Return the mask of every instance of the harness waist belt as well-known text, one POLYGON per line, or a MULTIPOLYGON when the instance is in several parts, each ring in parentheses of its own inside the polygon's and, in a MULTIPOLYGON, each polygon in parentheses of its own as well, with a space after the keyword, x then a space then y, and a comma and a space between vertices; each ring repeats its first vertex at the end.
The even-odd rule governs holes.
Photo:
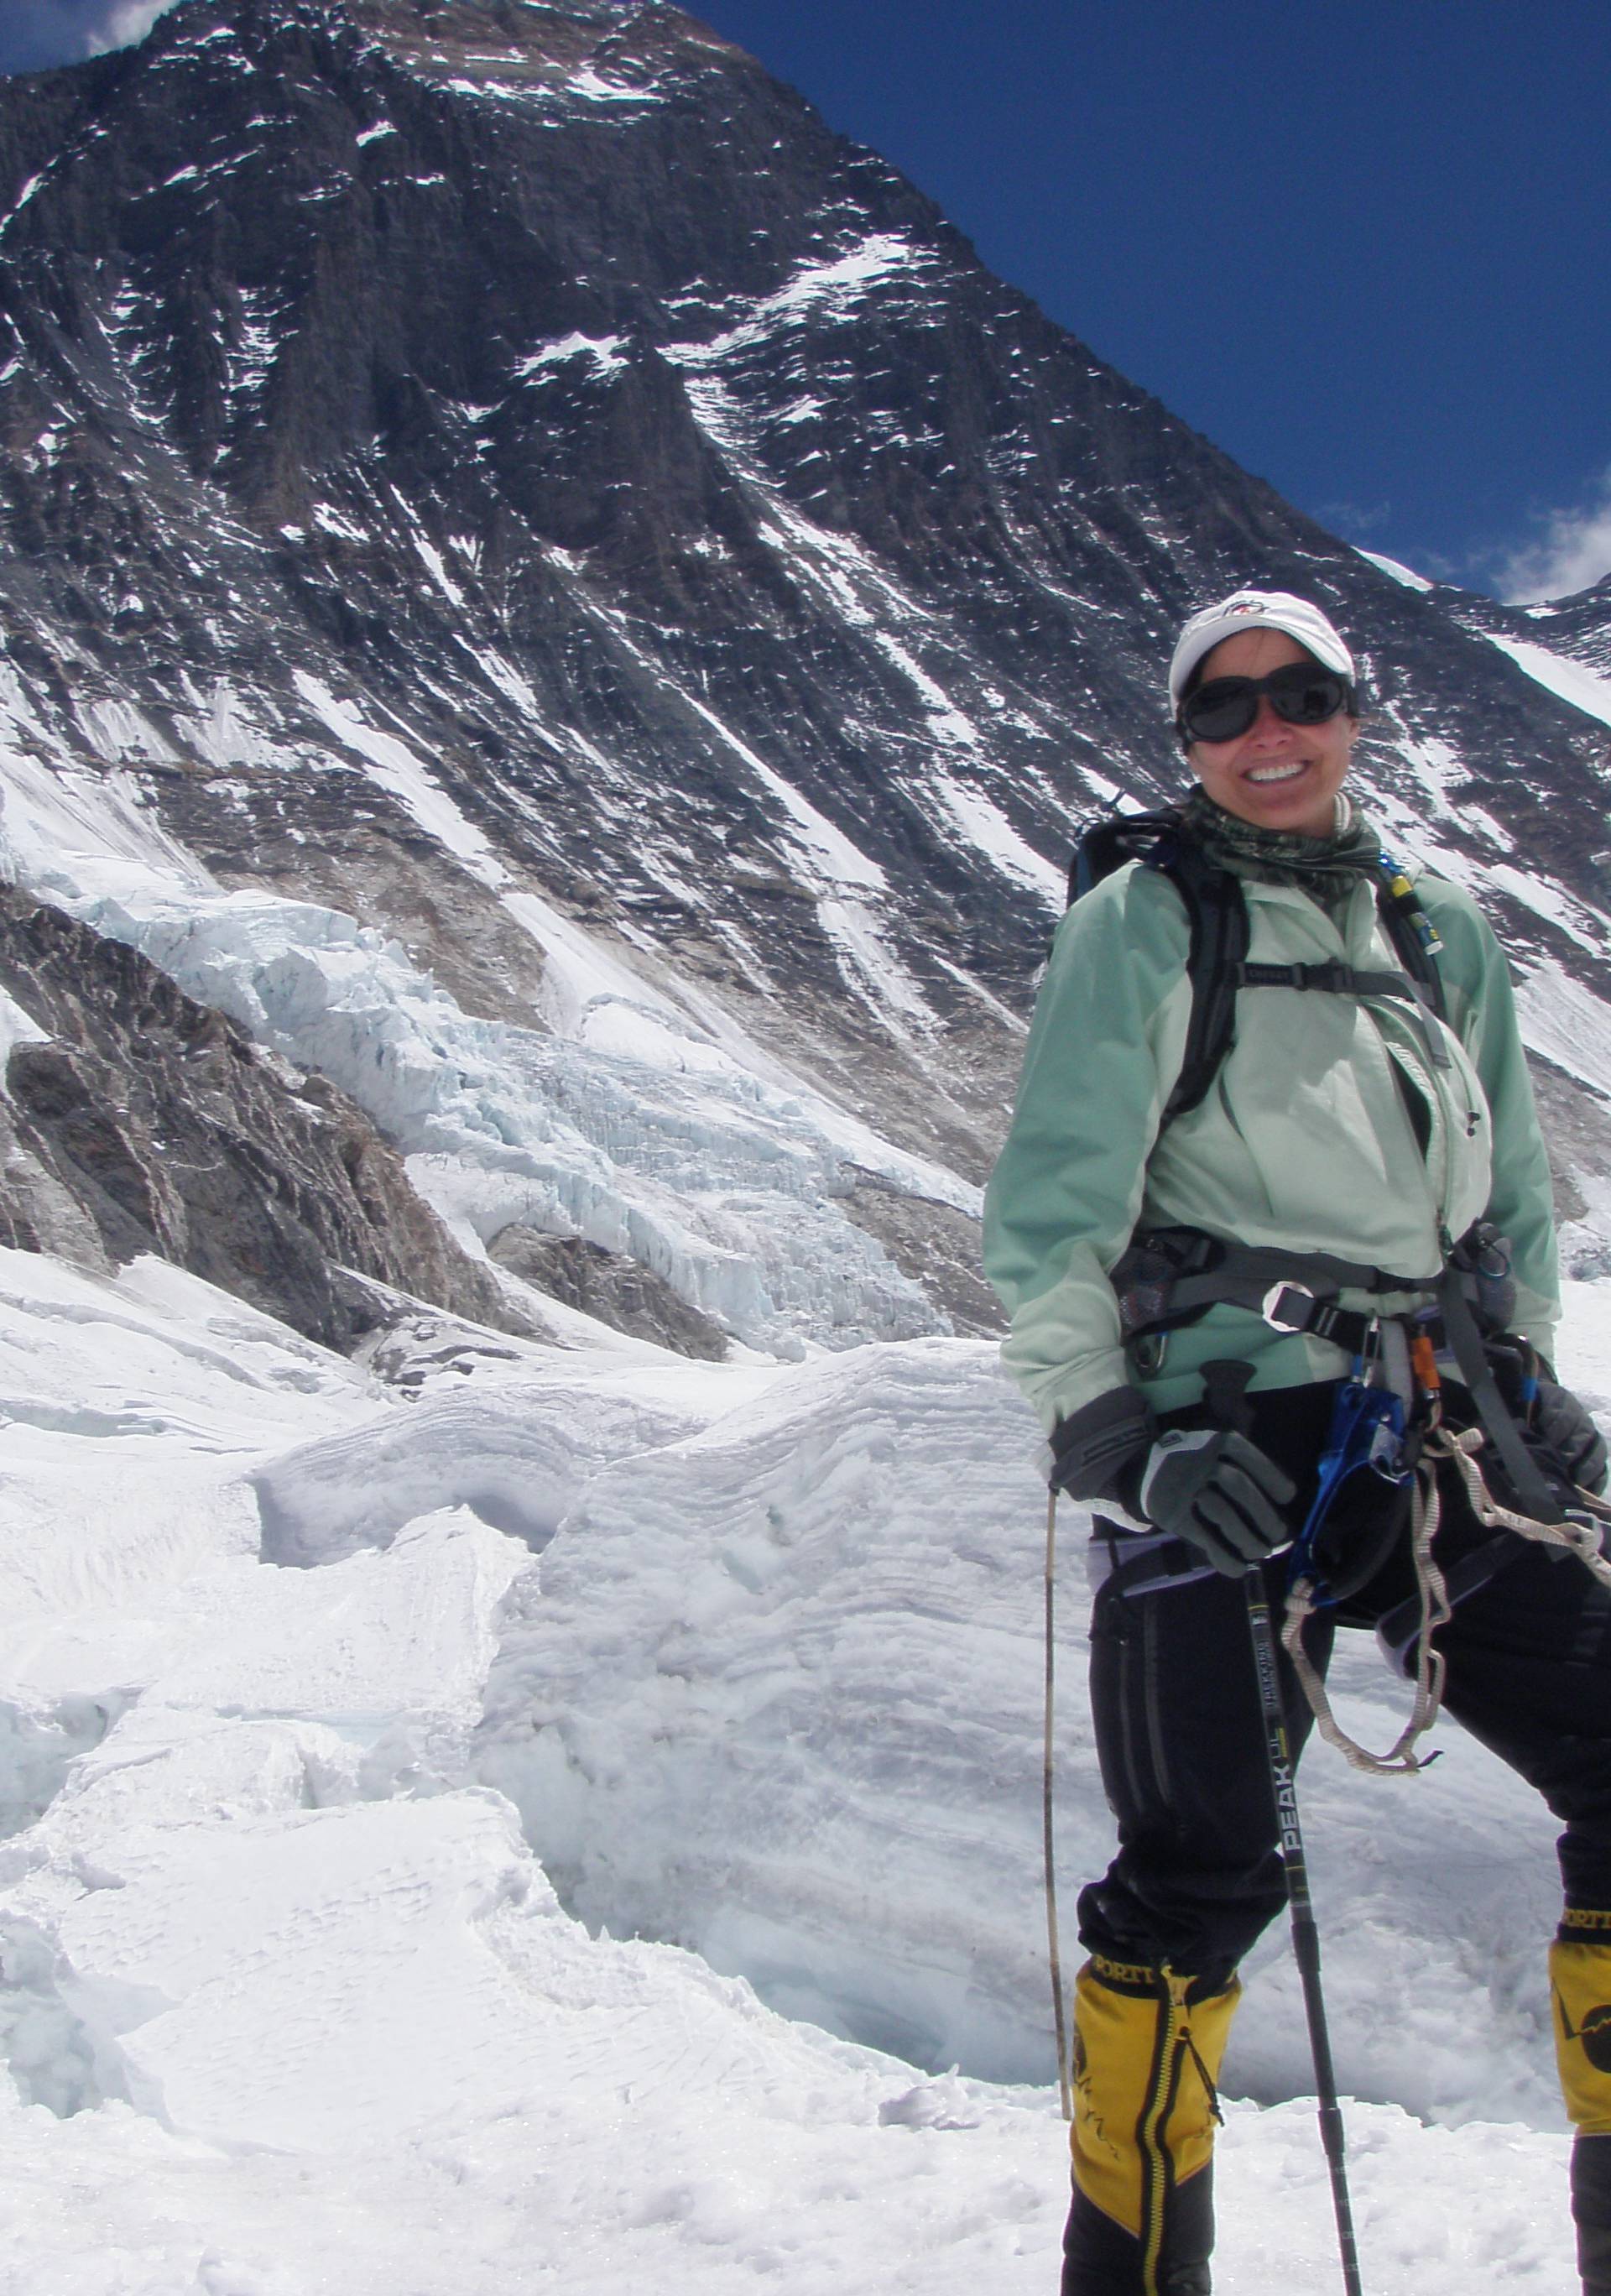
POLYGON ((1379 1318, 1370 1312, 1340 1308, 1336 1296, 1345 1289, 1379 1294, 1419 1294, 1429 1308, 1436 1296, 1441 1275, 1405 1276, 1330 1256, 1231 1243, 1191 1228, 1154 1230, 1139 1235, 1110 1271, 1125 1342, 1193 1321, 1217 1303, 1242 1307, 1283 1334, 1313 1334, 1356 1355, 1365 1353, 1379 1318))
MULTIPOLYGON (((1289 1282, 1275 1286, 1266 1294, 1259 1311, 1267 1325, 1283 1334, 1310 1335, 1332 1343, 1356 1357, 1370 1353, 1383 1319, 1376 1314, 1343 1308, 1308 1292, 1305 1286, 1289 1282)), ((1442 1316, 1428 1311, 1414 1311, 1419 1329, 1430 1337, 1435 1349, 1443 1346, 1444 1334, 1442 1316)))

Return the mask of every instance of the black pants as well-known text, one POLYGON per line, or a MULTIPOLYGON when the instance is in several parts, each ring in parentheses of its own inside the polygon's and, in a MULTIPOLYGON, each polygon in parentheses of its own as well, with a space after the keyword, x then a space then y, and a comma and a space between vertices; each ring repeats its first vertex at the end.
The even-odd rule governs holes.
MULTIPOLYGON (((1215 1572, 1172 1587, 1138 1582, 1157 1570, 1157 1556, 1126 1565, 1122 1532, 1109 1542, 1117 1565, 1097 1595, 1091 1634, 1091 1695, 1103 1784, 1119 1824, 1119 1852, 1105 1877, 1084 1889, 1079 1900, 1080 1936, 1087 1949, 1124 1963, 1169 1964, 1198 1978, 1200 1993, 1217 1991, 1286 1900, 1242 1585, 1215 1572)), ((1449 1663, 1445 1706, 1464 1726, 1537 1789, 1565 1827, 1558 1850, 1567 1905, 1611 1910, 1611 1597, 1574 1558, 1532 1546, 1464 1602, 1435 1637, 1449 1663)), ((1304 1647, 1323 1669, 1337 1624, 1369 1626, 1414 1590, 1409 1554, 1409 1493, 1363 1471, 1345 1484, 1328 1533, 1334 1551, 1380 1557, 1367 1584, 1344 1606, 1310 1620, 1304 1647)), ((1250 1395, 1250 1435, 1298 1481, 1294 1523, 1306 1514, 1336 1390, 1324 1385, 1250 1395)), ((1445 1472, 1436 1554, 1445 1568, 1489 1538, 1445 1472)), ((1284 1693, 1296 1742, 1308 1734, 1310 1710, 1283 1657, 1284 1693)), ((1266 1566, 1272 1608, 1279 1617, 1285 1598, 1286 1557, 1266 1566)), ((1183 1545, 1165 1551, 1173 1568, 1188 1573, 1198 1558, 1183 1545)))

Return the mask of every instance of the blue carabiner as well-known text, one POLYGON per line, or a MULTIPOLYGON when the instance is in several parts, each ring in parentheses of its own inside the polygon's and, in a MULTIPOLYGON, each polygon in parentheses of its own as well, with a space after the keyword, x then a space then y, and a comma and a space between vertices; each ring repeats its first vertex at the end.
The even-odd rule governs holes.
POLYGON ((1362 1467, 1369 1467, 1386 1480, 1398 1485, 1413 1471, 1403 1463, 1406 1415, 1403 1401, 1390 1389, 1369 1385, 1364 1375, 1364 1358, 1356 1357, 1350 1378, 1339 1385, 1326 1442, 1320 1459, 1316 1493, 1303 1526, 1289 1551, 1288 1583, 1308 1578, 1316 1607, 1325 1607, 1335 1599, 1313 1569, 1314 1546, 1343 1481, 1362 1467))

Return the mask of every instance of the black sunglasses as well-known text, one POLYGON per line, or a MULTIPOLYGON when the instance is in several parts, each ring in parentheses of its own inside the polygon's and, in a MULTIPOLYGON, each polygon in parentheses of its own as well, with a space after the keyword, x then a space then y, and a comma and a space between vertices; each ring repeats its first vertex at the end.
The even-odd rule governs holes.
POLYGON ((1282 721, 1297 726, 1315 726, 1353 706, 1353 688, 1344 677, 1316 664, 1288 663, 1262 678, 1230 676, 1208 680, 1185 697, 1179 707, 1178 724, 1184 740, 1222 742, 1239 738, 1255 725, 1261 694, 1268 695, 1272 708, 1282 721))

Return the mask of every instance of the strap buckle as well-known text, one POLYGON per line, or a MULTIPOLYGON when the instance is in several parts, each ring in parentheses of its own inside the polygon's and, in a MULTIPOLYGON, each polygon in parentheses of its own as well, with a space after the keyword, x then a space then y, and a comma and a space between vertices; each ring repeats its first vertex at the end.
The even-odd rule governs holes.
POLYGON ((1317 1296, 1306 1285, 1288 1280, 1285 1280, 1272 1286, 1264 1296, 1260 1311, 1263 1321, 1273 1330, 1285 1334, 1300 1335, 1311 1330, 1317 1296), (1286 1305, 1289 1299, 1295 1303, 1291 1308, 1286 1305))

